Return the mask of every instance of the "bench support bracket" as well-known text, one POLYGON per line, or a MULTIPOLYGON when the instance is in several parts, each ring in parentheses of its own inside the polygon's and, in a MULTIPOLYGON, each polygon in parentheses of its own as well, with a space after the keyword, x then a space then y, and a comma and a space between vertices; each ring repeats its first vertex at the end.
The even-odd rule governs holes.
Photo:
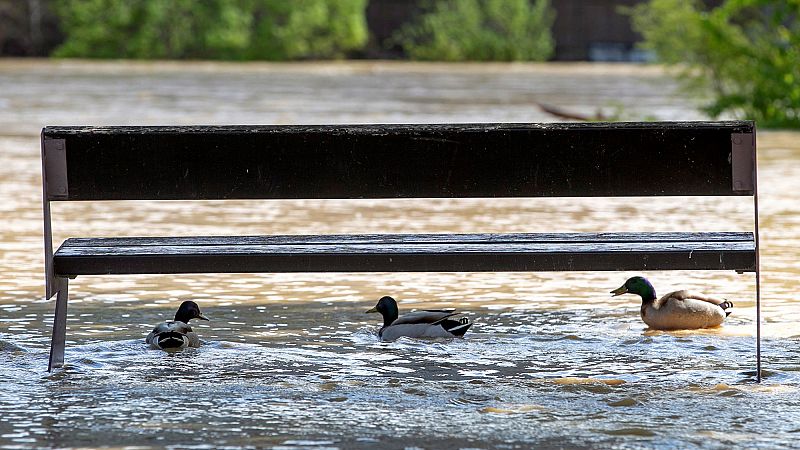
POLYGON ((64 362, 67 311, 68 295, 68 279, 64 278, 59 278, 61 288, 57 293, 55 312, 48 371, 52 371, 55 368, 61 367, 64 362))
POLYGON ((731 136, 731 159, 733 186, 732 187, 733 191, 737 191, 754 192, 756 183, 755 152, 755 136, 751 133, 733 133, 731 136))
MULTIPOLYGON (((60 279, 55 276, 53 257, 52 233, 50 199, 67 199, 67 180, 65 139, 51 139, 42 137, 41 143, 43 194, 43 225, 45 258, 46 290, 46 299, 50 299, 61 290, 60 279)), ((63 288, 66 289, 66 282, 63 288)))

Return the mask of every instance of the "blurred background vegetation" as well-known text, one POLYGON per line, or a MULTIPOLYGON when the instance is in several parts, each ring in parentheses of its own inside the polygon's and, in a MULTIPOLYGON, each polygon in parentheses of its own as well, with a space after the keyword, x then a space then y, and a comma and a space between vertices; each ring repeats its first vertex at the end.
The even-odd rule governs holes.
POLYGON ((61 57, 169 59, 269 60, 318 59, 343 58, 348 52, 362 48, 368 39, 364 12, 367 0, 84 0, 56 0, 53 6, 65 36, 64 42, 54 50, 53 55, 61 57))
POLYGON ((717 7, 708 9, 698 0, 652 0, 630 9, 634 28, 644 36, 643 46, 655 52, 660 62, 674 66, 687 88, 698 93, 712 92, 713 98, 704 109, 713 118, 725 113, 758 121, 758 126, 771 127, 800 128, 800 0, 727 0, 717 7))
POLYGON ((547 0, 441 0, 427 2, 425 9, 418 19, 405 25, 395 34, 394 39, 411 59, 435 61, 539 61, 548 59, 553 53, 554 43, 551 33, 554 13, 547 0))
POLYGON ((734 117, 758 120, 760 126, 800 128, 800 0, 610 0, 598 2, 555 0, 71 0, 0 0, 0 55, 19 55, 93 58, 260 60, 276 61, 354 58, 392 58, 439 61, 543 61, 551 58, 568 59, 642 60, 641 54, 673 68, 686 87, 702 98, 709 98, 704 110, 712 117, 734 117), (605 41, 587 52, 571 52, 571 45, 590 33, 605 35, 605 41), (625 28, 640 41, 638 49, 621 45, 618 29, 625 28), (370 16, 378 26, 368 25, 370 16))

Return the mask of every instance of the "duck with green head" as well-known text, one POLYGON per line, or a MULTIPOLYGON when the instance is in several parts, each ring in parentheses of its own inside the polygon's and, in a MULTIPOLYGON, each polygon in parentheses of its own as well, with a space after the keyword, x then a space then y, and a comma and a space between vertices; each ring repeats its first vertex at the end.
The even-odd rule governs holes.
POLYGON ((645 277, 637 276, 627 279, 625 284, 611 292, 612 296, 616 296, 628 293, 637 294, 642 298, 641 313, 642 320, 652 329, 663 330, 692 329, 715 327, 720 326, 731 312, 729 309, 733 307, 733 303, 725 299, 683 290, 671 292, 657 299, 654 287, 645 277))
POLYGON ((209 320, 206 316, 201 313, 198 305, 192 301, 184 301, 180 306, 173 321, 166 321, 159 324, 153 329, 146 338, 146 343, 150 344, 151 348, 166 350, 177 350, 189 347, 200 347, 200 342, 199 337, 188 324, 191 319, 209 320))
POLYGON ((378 302, 376 306, 365 312, 370 313, 380 313, 385 321, 379 332, 379 338, 383 341, 393 341, 401 337, 423 338, 448 337, 462 337, 473 324, 468 318, 454 319, 450 318, 458 314, 454 309, 439 310, 424 310, 414 311, 399 317, 397 302, 392 297, 384 296, 378 302))

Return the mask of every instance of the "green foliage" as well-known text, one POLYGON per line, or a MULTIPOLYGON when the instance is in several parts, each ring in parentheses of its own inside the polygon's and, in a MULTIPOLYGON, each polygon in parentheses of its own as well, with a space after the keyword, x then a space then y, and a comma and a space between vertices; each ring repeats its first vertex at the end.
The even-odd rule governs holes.
POLYGON ((310 58, 340 58, 348 51, 360 48, 367 42, 367 32, 364 12, 366 0, 58 0, 57 7, 67 37, 65 43, 55 52, 55 56, 111 58, 228 59, 261 59, 276 60, 310 58))
POLYGON ((704 108, 713 118, 725 113, 758 121, 760 126, 800 128, 800 0, 727 0, 717 8, 705 11, 698 0, 651 0, 632 9, 633 27, 645 37, 644 47, 653 50, 662 62, 680 68, 680 76, 689 88, 713 92, 713 101, 704 108))
POLYGON ((417 22, 403 27, 392 39, 401 45, 412 59, 455 61, 490 61, 545 60, 553 53, 554 43, 550 31, 555 15, 547 0, 474 0, 439 0, 430 4, 427 12, 422 15, 417 22))
POLYGON ((255 23, 253 45, 248 51, 248 57, 255 59, 266 59, 275 60, 321 58, 342 58, 348 51, 360 49, 366 44, 368 37, 365 13, 367 0, 255 0, 254 15, 257 19, 255 23))
POLYGON ((239 51, 248 44, 248 31, 251 19, 243 10, 244 0, 169 0, 159 1, 137 0, 59 0, 57 7, 67 37, 64 44, 55 52, 55 56, 70 56, 108 58, 216 58, 239 51))

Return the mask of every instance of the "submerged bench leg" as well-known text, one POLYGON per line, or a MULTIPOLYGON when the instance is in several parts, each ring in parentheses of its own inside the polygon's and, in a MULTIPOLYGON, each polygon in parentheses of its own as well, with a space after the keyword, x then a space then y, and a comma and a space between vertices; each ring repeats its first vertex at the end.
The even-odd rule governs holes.
POLYGON ((51 345, 48 372, 63 365, 64 359, 66 331, 67 306, 68 298, 68 278, 61 279, 60 288, 57 294, 51 345))

